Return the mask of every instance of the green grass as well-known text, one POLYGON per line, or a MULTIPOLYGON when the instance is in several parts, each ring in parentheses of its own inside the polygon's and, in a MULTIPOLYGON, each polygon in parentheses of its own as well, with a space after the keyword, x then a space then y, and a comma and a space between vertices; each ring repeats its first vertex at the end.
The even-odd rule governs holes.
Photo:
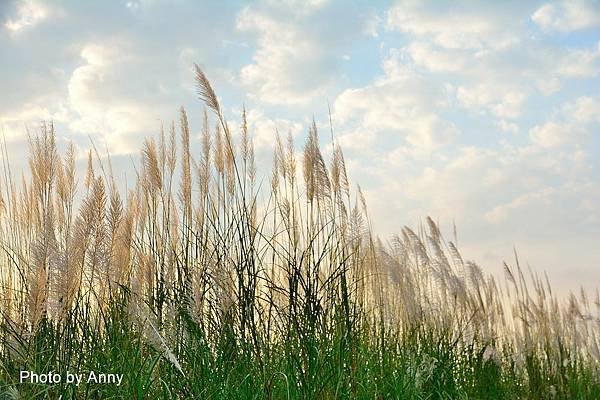
POLYGON ((444 334, 436 335, 420 329, 403 335, 386 336, 381 345, 374 344, 368 331, 360 332, 349 342, 344 334, 320 334, 302 341, 295 339, 262 348, 260 356, 255 355, 255 349, 224 332, 217 340, 220 347, 211 350, 202 331, 192 327, 187 330, 188 338, 177 355, 183 370, 182 374, 152 347, 146 345, 125 314, 115 310, 101 331, 77 324, 81 332, 76 334, 64 333, 64 327, 44 323, 24 347, 25 357, 2 357, 2 387, 8 399, 11 393, 19 393, 20 398, 80 398, 145 398, 284 399, 288 398, 349 399, 395 398, 404 399, 502 399, 529 398, 595 399, 600 397, 600 384, 596 370, 576 362, 573 366, 554 370, 543 365, 542 358, 535 354, 528 355, 527 372, 523 374, 509 360, 512 353, 509 348, 499 360, 484 360, 484 349, 476 345, 463 349, 444 334), (22 368, 41 372, 78 373, 119 371, 124 373, 123 386, 88 384, 84 383, 78 387, 68 384, 49 385, 19 384, 17 378, 22 368))

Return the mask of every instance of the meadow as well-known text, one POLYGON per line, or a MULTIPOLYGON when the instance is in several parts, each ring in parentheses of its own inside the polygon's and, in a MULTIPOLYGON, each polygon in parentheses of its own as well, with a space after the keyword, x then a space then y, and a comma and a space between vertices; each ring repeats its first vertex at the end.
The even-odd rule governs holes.
POLYGON ((521 266, 516 254, 505 265, 504 278, 487 275, 477 263, 464 259, 454 241, 446 240, 431 217, 415 228, 405 227, 387 241, 375 235, 361 188, 351 189, 341 148, 332 140, 331 159, 325 161, 319 142, 320 129, 313 123, 301 150, 291 139, 274 134, 275 150, 271 175, 258 174, 244 111, 240 131, 232 132, 212 87, 201 69, 196 67, 198 94, 205 107, 200 154, 190 153, 191 134, 185 109, 180 109, 180 119, 144 142, 135 172, 136 182, 126 193, 119 193, 109 159, 90 149, 87 173, 77 176, 75 146, 59 154, 53 124, 44 124, 30 139, 30 178, 16 177, 5 159, 0 204, 0 398, 9 399, 592 399, 600 399, 600 295, 582 292, 565 297, 557 296, 547 278, 521 266), (79 376, 83 379, 67 382, 67 376, 79 376))

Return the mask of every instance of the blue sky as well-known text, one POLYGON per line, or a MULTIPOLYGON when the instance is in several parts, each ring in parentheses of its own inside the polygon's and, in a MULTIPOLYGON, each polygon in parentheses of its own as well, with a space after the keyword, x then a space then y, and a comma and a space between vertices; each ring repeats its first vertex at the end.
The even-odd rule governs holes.
POLYGON ((564 291, 600 285, 600 1, 417 2, 329 1, 325 0, 242 2, 132 0, 102 2, 17 0, 0 3, 0 119, 15 170, 26 166, 26 128, 34 130, 42 120, 54 120, 61 144, 71 140, 84 152, 91 140, 110 149, 124 181, 145 136, 157 134, 161 122, 169 123, 181 105, 187 106, 195 132, 200 128, 201 105, 196 98, 191 64, 200 63, 212 81, 234 126, 244 103, 249 111, 249 121, 260 162, 269 167, 275 129, 295 134, 299 149, 312 117, 316 119, 326 153, 329 140, 327 111, 330 104, 337 138, 345 150, 351 177, 364 188, 376 229, 384 239, 406 225, 414 226, 430 214, 450 237, 452 222, 458 226, 459 244, 467 258, 476 260, 489 272, 500 271, 501 260, 511 260, 513 248, 536 270, 545 270, 564 291))

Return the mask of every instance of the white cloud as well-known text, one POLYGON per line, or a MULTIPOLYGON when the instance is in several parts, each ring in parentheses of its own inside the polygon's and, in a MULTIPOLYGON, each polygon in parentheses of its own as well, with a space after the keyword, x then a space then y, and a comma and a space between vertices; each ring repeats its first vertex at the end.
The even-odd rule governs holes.
MULTIPOLYGON (((411 157, 406 153, 399 153, 394 163, 389 159, 363 161, 355 170, 377 167, 370 185, 365 192, 377 232, 398 233, 399 222, 415 226, 427 215, 440 222, 443 230, 450 233, 452 221, 457 223, 460 247, 465 251, 463 255, 482 263, 487 271, 494 271, 503 261, 511 258, 513 245, 518 247, 520 259, 540 270, 547 270, 552 278, 565 270, 565 261, 592 268, 594 258, 585 253, 571 251, 578 242, 586 249, 590 238, 598 234, 600 211, 595 205, 600 201, 600 185, 588 171, 574 173, 562 151, 545 152, 533 147, 524 152, 522 148, 509 147, 501 150, 489 150, 473 147, 463 147, 441 160, 436 158, 424 162, 411 157), (548 167, 548 159, 556 160, 563 170, 548 167), (552 257, 543 257, 548 251, 552 251, 552 257)), ((576 159, 582 154, 573 154, 576 159)))
POLYGON ((547 78, 542 78, 537 81, 537 87, 543 94, 547 96, 559 91, 562 85, 561 82, 558 78, 554 77, 549 77, 547 78))
POLYGON ((155 113, 139 101, 131 101, 121 97, 117 93, 106 88, 114 88, 122 83, 118 74, 118 65, 127 61, 127 52, 115 45, 108 45, 88 44, 82 48, 80 53, 83 64, 74 70, 68 85, 69 105, 74 114, 69 124, 70 129, 75 132, 99 135, 104 139, 110 151, 114 154, 130 153, 138 150, 139 143, 135 143, 135 134, 145 133, 155 131, 158 125, 155 113))
POLYGON ((125 3, 126 8, 127 8, 133 12, 158 4, 161 0, 130 0, 125 3))
POLYGON ((56 98, 52 108, 48 106, 39 104, 35 102, 23 104, 19 109, 13 110, 9 113, 0 114, 0 119, 4 132, 5 138, 9 141, 17 141, 25 139, 28 129, 34 132, 43 121, 64 122, 69 121, 70 115, 69 110, 65 108, 63 104, 59 103, 60 99, 56 98))
POLYGON ((368 153, 373 153, 373 148, 377 142, 377 132, 373 129, 358 125, 351 128, 345 128, 342 133, 343 134, 337 136, 338 143, 346 150, 360 151, 362 156, 367 156, 368 153))
POLYGON ((506 221, 512 211, 518 210, 524 207, 534 205, 535 207, 539 207, 541 202, 548 202, 548 197, 556 192, 551 188, 545 188, 541 190, 523 194, 518 196, 507 203, 496 206, 490 211, 484 214, 486 220, 493 223, 497 223, 506 221))
POLYGON ((275 141, 276 133, 279 132, 282 140, 286 140, 288 133, 291 133, 293 137, 297 137, 302 132, 302 125, 297 122, 280 118, 272 119, 267 117, 262 110, 254 109, 247 112, 248 129, 251 135, 256 152, 271 152, 275 147, 275 141))
POLYGON ((563 76, 573 78, 585 78, 597 76, 600 72, 600 50, 569 50, 559 61, 556 70, 557 73, 563 76))
POLYGON ((530 131, 530 136, 532 141, 544 147, 550 148, 557 147, 570 143, 578 136, 578 130, 573 126, 569 124, 552 121, 539 125, 534 126, 530 131))
POLYGON ((519 126, 516 124, 503 119, 502 119, 498 121, 498 124, 502 131, 514 134, 517 134, 519 131, 519 126))
MULTIPOLYGON (((457 86, 456 98, 462 106, 477 112, 489 113, 497 118, 496 124, 504 130, 515 131, 514 126, 509 128, 506 121, 522 116, 528 102, 536 92, 549 96, 567 87, 569 79, 590 79, 600 75, 600 48, 572 48, 550 45, 529 34, 524 28, 523 19, 529 16, 526 8, 522 9, 522 18, 508 5, 500 3, 487 7, 481 7, 476 4, 451 6, 438 4, 434 7, 422 2, 403 1, 390 9, 387 18, 387 28, 406 33, 409 41, 403 50, 413 63, 429 72, 440 73, 457 86)), ((592 3, 574 2, 555 7, 564 7, 570 22, 582 25, 586 17, 580 14, 597 12, 592 3)))
MULTIPOLYGON (((364 87, 344 90, 335 100, 332 114, 336 123, 348 126, 357 123, 361 130, 378 133, 387 132, 404 139, 406 143, 419 152, 427 154, 452 141, 458 134, 458 128, 451 122, 445 120, 435 112, 435 107, 444 107, 446 96, 444 89, 430 83, 424 78, 406 68, 400 59, 400 52, 392 49, 391 56, 384 60, 383 67, 387 74, 364 87)), ((346 142, 349 138, 343 138, 346 142)))
POLYGON ((446 49, 435 48, 429 44, 424 42, 413 42, 407 46, 406 51, 417 65, 423 66, 433 72, 459 72, 465 70, 470 59, 462 52, 456 51, 450 51, 446 49))
POLYGON ((34 26, 44 20, 48 15, 48 7, 39 1, 27 0, 23 0, 19 2, 16 18, 10 18, 4 23, 4 27, 10 32, 15 33, 20 31, 26 28, 34 26))
POLYGON ((542 124, 535 125, 529 132, 532 142, 546 148, 555 148, 567 145, 580 145, 585 138, 589 136, 591 132, 600 122, 600 97, 583 96, 570 102, 565 103, 560 108, 549 120, 542 124))
POLYGON ((504 119, 517 117, 523 112, 523 105, 528 95, 517 87, 510 88, 501 84, 488 82, 490 83, 478 83, 473 86, 460 86, 457 91, 457 98, 462 106, 475 110, 485 110, 490 112, 496 116, 504 119))
POLYGON ((280 20, 246 7, 237 17, 237 29, 243 32, 256 32, 258 36, 257 48, 253 58, 253 63, 247 65, 242 68, 240 74, 240 82, 259 99, 268 103, 293 104, 299 104, 306 103, 324 91, 325 87, 329 82, 322 72, 322 68, 329 56, 316 40, 291 21, 280 20))
POLYGON ((557 3, 547 3, 543 5, 535 11, 531 18, 538 26, 545 30, 554 30, 566 32, 582 29, 600 27, 600 7, 596 1, 590 0, 570 0, 557 3))
POLYGON ((317 11, 322 8, 329 3, 329 0, 268 0, 264 1, 271 6, 287 10, 294 10, 294 12, 298 14, 305 15, 311 14, 317 11))
POLYGON ((415 2, 403 2, 389 9, 387 23, 388 29, 397 30, 423 38, 430 38, 437 44, 443 47, 455 49, 473 49, 492 48, 496 49, 505 48, 515 44, 519 40, 508 30, 503 28, 504 24, 499 21, 500 16, 489 13, 469 11, 457 12, 450 11, 445 13, 428 10, 423 3, 415 2))
POLYGON ((378 166, 378 178, 371 180, 379 183, 368 186, 368 200, 375 211, 374 217, 378 228, 388 233, 397 232, 398 220, 388 217, 392 215, 401 215, 403 223, 416 223, 427 214, 445 221, 457 220, 468 229, 478 222, 488 207, 493 207, 498 195, 510 195, 524 186, 523 178, 513 173, 514 168, 510 163, 515 159, 509 155, 503 155, 493 151, 468 146, 460 148, 450 156, 438 156, 425 160, 414 157, 410 152, 395 151, 386 158, 363 161, 362 168, 374 164, 378 166), (498 190, 514 177, 515 178, 504 192, 498 190))
POLYGON ((583 96, 570 103, 565 104, 563 108, 564 113, 565 113, 573 118, 578 122, 583 123, 596 122, 600 122, 600 97, 583 96))
POLYGON ((364 29, 364 33, 374 38, 375 38, 379 37, 379 33, 378 31, 382 21, 381 17, 377 14, 373 13, 367 18, 364 29))

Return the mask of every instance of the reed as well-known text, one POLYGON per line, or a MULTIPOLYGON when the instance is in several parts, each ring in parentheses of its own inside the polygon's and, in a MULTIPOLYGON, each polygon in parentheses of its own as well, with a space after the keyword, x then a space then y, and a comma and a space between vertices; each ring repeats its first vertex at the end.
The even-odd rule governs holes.
POLYGON ((143 143, 134 187, 127 193, 118 193, 109 163, 90 150, 83 186, 78 186, 73 145, 62 156, 57 152, 54 126, 45 124, 30 140, 30 178, 16 186, 6 162, 0 202, 0 392, 4 398, 165 398, 484 398, 503 399, 526 398, 600 398, 600 297, 597 290, 592 298, 585 292, 562 299, 556 295, 547 279, 522 268, 516 255, 513 265, 505 264, 504 280, 485 274, 476 263, 463 259, 455 242, 446 241, 431 217, 415 230, 405 227, 387 243, 375 236, 361 190, 351 191, 343 154, 331 130, 333 150, 329 163, 322 157, 317 123, 311 124, 300 162, 291 136, 283 141, 277 132, 273 168, 267 185, 258 179, 251 135, 243 109, 240 132, 232 132, 206 74, 196 65, 197 93, 206 106, 198 155, 192 153, 187 111, 181 108, 179 121, 143 143), (19 383, 19 370, 66 373, 97 371, 124 373, 122 386, 19 383))

